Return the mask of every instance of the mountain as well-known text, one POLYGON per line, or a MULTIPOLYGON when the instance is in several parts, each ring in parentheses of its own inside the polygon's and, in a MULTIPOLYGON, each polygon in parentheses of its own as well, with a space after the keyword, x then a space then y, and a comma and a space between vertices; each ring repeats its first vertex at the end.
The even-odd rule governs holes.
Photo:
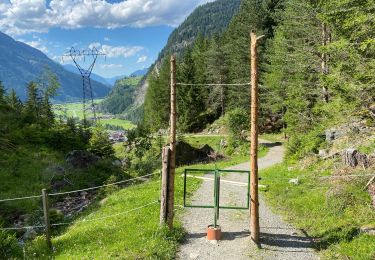
POLYGON ((125 75, 120 75, 122 76, 117 76, 110 78, 106 78, 106 81, 110 84, 112 85, 110 86, 114 86, 117 80, 123 79, 124 78, 128 76, 125 75))
POLYGON ((143 69, 137 70, 129 75, 131 76, 129 77, 142 77, 146 75, 149 70, 149 68, 145 68, 143 69))
POLYGON ((183 50, 192 45, 197 36, 201 35, 204 37, 208 37, 225 32, 234 15, 238 12, 241 4, 241 0, 218 0, 198 7, 189 15, 181 25, 172 32, 165 46, 159 55, 158 62, 164 57, 169 54, 172 53, 180 54, 183 50))
MULTIPOLYGON (((31 81, 37 79, 46 68, 49 69, 57 75, 61 86, 55 99, 60 101, 75 100, 82 97, 82 80, 80 76, 67 70, 62 66, 53 61, 40 51, 28 45, 18 41, 16 41, 7 35, 0 32, 0 79, 7 89, 14 89, 22 100, 26 97, 26 85, 31 81)), ((104 97, 110 90, 108 86, 93 80, 92 85, 94 96, 95 98, 104 97)))
POLYGON ((155 70, 158 72, 162 59, 171 53, 180 54, 190 46, 191 46, 199 35, 206 37, 208 37, 225 32, 233 17, 238 11, 241 4, 241 0, 218 0, 198 7, 191 13, 181 25, 172 32, 166 45, 160 53, 158 58, 150 69, 148 69, 146 74, 137 87, 134 92, 133 103, 128 106, 123 112, 125 116, 133 121, 139 121, 146 93, 149 85, 147 79, 151 72, 155 70))
MULTIPOLYGON (((111 84, 108 79, 101 76, 97 74, 93 73, 91 75, 91 79, 109 87, 111 87, 115 84, 111 84)), ((67 70, 78 75, 80 75, 80 74, 78 70, 74 65, 70 64, 66 64, 66 65, 62 66, 67 70)))
POLYGON ((112 114, 120 114, 127 109, 130 105, 134 103, 134 93, 142 77, 124 77, 123 79, 117 80, 113 88, 109 94, 105 99, 100 105, 100 109, 105 112, 108 112, 112 114))

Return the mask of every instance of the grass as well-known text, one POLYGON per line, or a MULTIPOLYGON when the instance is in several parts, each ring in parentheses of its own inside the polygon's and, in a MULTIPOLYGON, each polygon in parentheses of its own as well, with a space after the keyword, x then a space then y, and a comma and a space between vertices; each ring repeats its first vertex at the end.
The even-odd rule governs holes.
MULTIPOLYGON (((52 256, 57 259, 89 259, 93 257, 100 259, 122 258, 127 259, 173 259, 175 255, 178 243, 182 241, 184 237, 184 231, 181 223, 178 217, 175 220, 175 231, 171 233, 159 228, 159 202, 148 207, 116 217, 106 219, 102 221, 82 222, 76 223, 71 226, 61 235, 54 238, 53 243, 55 251, 52 256)), ((156 200, 159 198, 160 190, 159 191, 160 183, 158 179, 155 179, 146 183, 131 186, 110 195, 101 203, 98 203, 82 216, 78 220, 102 217, 111 214, 116 214, 133 209, 156 200)), ((175 193, 175 205, 182 205, 183 191, 183 179, 181 176, 185 167, 177 168, 176 174, 175 193)), ((229 161, 222 161, 216 163, 219 168, 225 168, 242 162, 242 158, 239 157, 229 161)), ((196 179, 189 179, 189 195, 199 187, 200 180, 196 179)), ((32 247, 28 250, 28 254, 41 257, 43 253, 32 247)), ((214 168, 214 164, 202 164, 188 166, 195 168, 214 168)), ((180 207, 176 207, 178 216, 181 213, 180 207)))
POLYGON ((326 181, 318 178, 314 178, 315 175, 329 175, 329 172, 322 170, 323 163, 319 162, 303 170, 288 168, 286 163, 278 165, 262 171, 260 174, 263 179, 260 184, 270 185, 268 189, 264 194, 276 210, 285 215, 288 220, 292 222, 299 228, 306 230, 310 236, 316 237, 316 243, 317 249, 321 250, 322 258, 331 259, 371 259, 375 257, 375 238, 359 232, 360 227, 368 224, 375 225, 375 213, 371 206, 371 200, 368 193, 362 190, 364 185, 362 181, 340 182, 341 183, 326 181), (287 183, 290 178, 299 178, 301 185, 294 185, 287 183))
MULTIPOLYGON (((41 190, 46 187, 53 174, 45 170, 49 166, 60 162, 63 158, 60 154, 51 150, 46 148, 28 147, 18 147, 16 150, 8 154, 3 154, 2 160, 6 161, 0 169, 0 199, 2 199, 29 196, 41 194, 41 190)), ((29 199, 27 200, 23 200, 7 202, 0 202, 1 212, 23 212, 28 213, 41 206, 41 199, 29 199)))
MULTIPOLYGON (((53 107, 54 107, 54 112, 57 119, 61 116, 73 117, 74 118, 83 119, 82 103, 78 102, 74 103, 55 104, 53 107)), ((120 126, 124 128, 125 130, 134 128, 136 126, 133 124, 128 120, 126 120, 118 118, 114 118, 112 119, 102 119, 101 118, 100 123, 105 124, 107 124, 115 126, 120 126)), ((95 104, 99 104, 104 100, 102 99, 95 99, 94 102, 95 104)), ((102 113, 97 111, 97 115, 100 116, 105 115, 102 113)), ((88 117, 94 116, 90 114, 89 113, 88 117)))
MULTIPOLYGON (((182 174, 185 168, 191 168, 212 169, 216 166, 222 169, 247 161, 248 156, 237 155, 230 159, 211 163, 191 165, 176 169, 175 194, 175 203, 176 207, 175 230, 171 234, 165 229, 159 228, 159 203, 122 215, 100 221, 84 222, 77 222, 86 219, 96 218, 127 211, 157 200, 160 193, 160 180, 156 178, 145 183, 131 186, 119 191, 114 192, 101 202, 97 203, 78 218, 76 223, 67 228, 62 234, 53 238, 53 244, 56 251, 48 256, 58 259, 89 259, 93 258, 102 259, 110 259, 114 258, 125 259, 173 259, 179 243, 184 239, 185 234, 179 216, 182 212, 181 208, 183 197, 183 181, 182 174)), ((37 241, 27 249, 27 255, 31 255, 42 258, 47 253, 43 248, 43 243, 38 246, 37 241)), ((192 195, 195 190, 199 188, 201 180, 192 177, 189 181, 189 190, 188 195, 192 195)), ((205 143, 208 139, 214 142, 218 140, 203 138, 197 143, 205 143)), ((261 155, 265 154, 267 150, 263 149, 261 155)))
POLYGON ((114 119, 100 119, 100 123, 104 125, 107 124, 117 126, 123 127, 126 130, 135 128, 136 126, 132 123, 130 121, 117 118, 112 118, 114 119))

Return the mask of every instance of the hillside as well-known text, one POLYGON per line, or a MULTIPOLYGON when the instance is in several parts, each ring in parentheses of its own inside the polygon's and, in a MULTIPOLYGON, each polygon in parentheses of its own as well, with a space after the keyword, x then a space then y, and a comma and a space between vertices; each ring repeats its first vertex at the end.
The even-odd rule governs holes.
POLYGON ((130 105, 127 111, 124 110, 120 112, 126 112, 128 118, 137 122, 142 120, 143 109, 143 105, 148 85, 148 78, 154 69, 161 66, 160 64, 165 56, 171 53, 175 53, 180 54, 194 43, 194 40, 200 35, 205 37, 209 37, 214 35, 223 33, 226 29, 234 15, 236 14, 240 6, 241 0, 218 0, 200 6, 193 11, 180 26, 177 27, 171 34, 166 45, 160 53, 158 58, 148 71, 148 72, 144 80, 140 82, 140 86, 138 86, 133 98, 136 102, 130 105))
POLYGON ((219 0, 203 5, 197 8, 187 17, 183 23, 172 32, 165 47, 162 50, 156 63, 158 63, 167 55, 173 53, 179 54, 194 43, 194 41, 198 35, 205 37, 210 37, 216 34, 220 34, 224 32, 234 16, 237 12, 241 4, 241 0, 219 0))
POLYGON ((100 105, 100 109, 105 112, 113 114, 120 114, 124 112, 130 105, 134 103, 134 94, 139 83, 142 77, 126 77, 122 79, 117 80, 113 88, 109 94, 102 102, 100 105))
MULTIPOLYGON (((26 87, 29 82, 37 79, 46 68, 50 69, 54 73, 56 74, 61 85, 55 98, 56 100, 63 101, 80 99, 82 96, 82 80, 80 76, 65 69, 60 65, 48 58, 44 53, 21 42, 16 41, 7 35, 0 32, 0 79, 7 89, 15 89, 20 98, 24 100, 26 96, 26 87)), ((108 87, 94 80, 92 83, 94 96, 96 98, 105 96, 109 91, 108 87)))

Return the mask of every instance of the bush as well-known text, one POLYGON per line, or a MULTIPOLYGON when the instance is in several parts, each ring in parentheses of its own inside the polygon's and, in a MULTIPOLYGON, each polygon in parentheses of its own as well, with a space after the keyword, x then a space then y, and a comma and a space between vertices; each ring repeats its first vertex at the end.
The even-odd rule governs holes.
POLYGON ((249 128, 249 118, 248 114, 246 110, 239 108, 237 108, 227 113, 225 117, 225 121, 230 132, 232 136, 236 139, 244 139, 242 135, 242 131, 244 130, 248 130, 249 128))
POLYGON ((305 134, 291 135, 291 136, 287 145, 287 154, 286 152, 287 157, 294 159, 298 159, 302 158, 307 155, 312 154, 312 153, 317 154, 319 149, 325 144, 325 139, 323 135, 323 128, 318 127, 305 134))
POLYGON ((31 243, 27 244, 26 249, 26 253, 27 259, 49 259, 52 258, 48 256, 50 256, 52 252, 51 251, 48 247, 47 245, 45 236, 43 235, 44 236, 39 236, 34 239, 31 243))
POLYGON ((1 230, 0 231, 0 259, 5 259, 18 258, 22 257, 22 250, 19 244, 15 235, 5 231, 1 230))
POLYGON ((92 153, 102 158, 113 158, 115 154, 115 152, 111 143, 109 140, 109 136, 106 130, 101 126, 98 126, 94 128, 93 133, 90 139, 89 144, 89 148, 88 150, 92 153))

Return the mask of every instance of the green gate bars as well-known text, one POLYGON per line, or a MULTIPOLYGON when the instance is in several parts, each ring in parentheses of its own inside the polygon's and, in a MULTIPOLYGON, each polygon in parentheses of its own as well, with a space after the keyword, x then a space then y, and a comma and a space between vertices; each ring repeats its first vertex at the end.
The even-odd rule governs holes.
POLYGON ((234 170, 207 169, 185 169, 184 174, 184 178, 183 201, 183 206, 190 208, 214 208, 214 228, 218 227, 217 222, 219 215, 220 209, 231 209, 244 210, 248 210, 250 205, 250 195, 249 191, 250 181, 250 171, 234 170), (247 182, 247 197, 246 206, 242 207, 225 205, 220 205, 220 191, 221 175, 225 173, 245 173, 248 175, 247 182), (213 205, 194 205, 187 203, 186 197, 187 193, 187 177, 192 177, 188 173, 197 174, 195 173, 200 173, 213 174, 214 180, 213 178, 214 184, 214 201, 213 205))

